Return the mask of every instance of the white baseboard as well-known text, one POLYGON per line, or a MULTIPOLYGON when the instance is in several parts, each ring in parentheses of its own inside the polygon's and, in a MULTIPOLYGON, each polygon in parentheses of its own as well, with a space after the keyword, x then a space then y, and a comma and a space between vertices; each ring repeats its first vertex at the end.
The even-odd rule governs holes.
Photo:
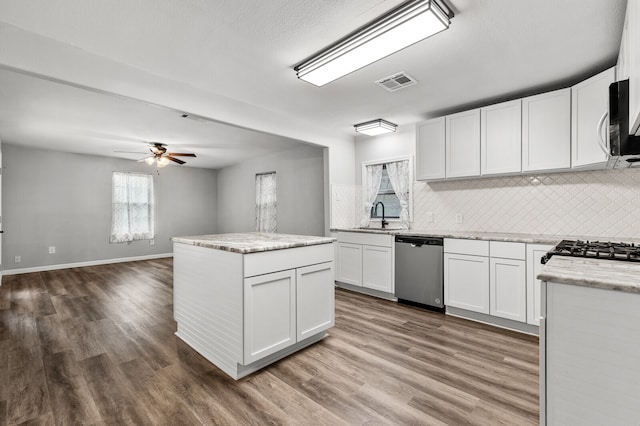
POLYGON ((137 261, 173 257, 173 253, 165 253, 159 254, 138 256, 123 258, 106 259, 72 263, 52 265, 48 265, 26 268, 5 270, 1 271, 1 276, 38 272, 63 269, 92 266, 137 261))

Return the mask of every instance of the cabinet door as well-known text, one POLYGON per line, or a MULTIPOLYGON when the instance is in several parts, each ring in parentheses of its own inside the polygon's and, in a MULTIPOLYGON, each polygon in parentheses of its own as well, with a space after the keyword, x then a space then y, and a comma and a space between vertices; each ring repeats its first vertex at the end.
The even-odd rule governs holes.
POLYGON ((334 326, 334 306, 335 302, 334 295, 333 266, 333 262, 328 262, 320 264, 296 269, 296 302, 297 318, 296 325, 298 342, 304 339, 334 326))
POLYGON ((508 173, 521 173, 522 161, 521 157, 522 147, 522 118, 521 99, 516 100, 486 107, 481 109, 481 175, 492 175, 508 173))
POLYGON ((362 254, 363 258, 363 286, 372 289, 389 293, 394 293, 394 261, 392 248, 388 247, 370 246, 364 245, 362 254))
POLYGON ((246 365, 278 351, 296 342, 296 278, 295 269, 279 272, 244 279, 244 364, 246 365))
POLYGON ((445 305, 482 313, 489 314, 489 259, 486 257, 444 253, 445 305))
POLYGON ((467 111, 452 115, 446 116, 446 177, 451 178, 475 176, 480 176, 480 109, 467 111))
POLYGON ((337 251, 338 251, 337 262, 337 269, 336 280, 340 282, 357 286, 362 286, 362 245, 359 244, 343 243, 338 242, 337 251))
MULTIPOLYGON (((572 107, 571 154, 572 158, 571 165, 573 169, 596 168, 605 168, 607 161, 607 157, 600 146, 596 128, 602 116, 608 112, 608 86, 615 81, 615 70, 612 68, 583 81, 572 87, 571 92, 572 107)), ((608 139, 608 119, 603 127, 606 132, 604 137, 608 139)))
POLYGON ((505 318, 516 321, 526 322, 526 274, 525 261, 521 260, 494 258, 490 258, 490 314, 494 316, 505 318))
POLYGON ((522 165, 523 171, 539 171, 570 168, 570 156, 571 142, 570 138, 571 126, 571 116, 570 112, 571 104, 571 89, 567 88, 522 99, 522 112, 523 116, 522 123, 523 130, 522 139, 522 165))
POLYGON ((416 180, 424 180, 445 179, 445 117, 440 117, 423 123, 419 123, 416 128, 416 180))
POLYGON ((553 248, 553 245, 549 245, 527 244, 527 255, 526 259, 527 263, 527 323, 534 325, 540 325, 541 307, 541 281, 536 278, 543 266, 540 261, 541 257, 553 248))

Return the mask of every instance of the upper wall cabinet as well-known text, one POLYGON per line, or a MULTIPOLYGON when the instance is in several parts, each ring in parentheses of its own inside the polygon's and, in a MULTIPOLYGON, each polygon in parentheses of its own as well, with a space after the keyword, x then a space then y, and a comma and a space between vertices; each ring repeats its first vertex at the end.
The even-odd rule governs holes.
MULTIPOLYGON (((571 123, 572 127, 571 138, 571 164, 573 169, 588 169, 605 168, 607 157, 599 142, 596 128, 600 120, 608 111, 608 86, 615 81, 615 69, 611 68, 584 81, 577 84, 571 88, 572 96, 571 123)), ((605 120, 601 129, 605 141, 608 136, 608 120, 605 120)))
POLYGON ((521 172, 521 156, 522 148, 521 139, 522 119, 521 110, 522 101, 516 100, 486 107, 481 109, 481 175, 494 175, 521 172))
POLYGON ((446 178, 452 178, 471 177, 480 175, 480 108, 455 114, 446 116, 446 178))
POLYGON ((416 142, 416 180, 436 180, 445 178, 445 117, 441 117, 418 124, 416 130, 417 139, 416 142))
POLYGON ((571 132, 571 89, 567 88, 522 99, 522 172, 544 171, 570 168, 571 132))

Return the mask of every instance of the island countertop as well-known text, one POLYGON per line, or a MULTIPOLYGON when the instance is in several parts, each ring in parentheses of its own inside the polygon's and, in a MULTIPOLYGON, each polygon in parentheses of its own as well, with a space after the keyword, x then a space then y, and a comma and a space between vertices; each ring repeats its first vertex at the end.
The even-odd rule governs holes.
POLYGON ((562 256, 553 256, 545 265, 537 278, 544 281, 567 284, 633 293, 640 293, 640 263, 613 260, 562 256))
POLYGON ((233 233, 177 237, 172 238, 173 242, 244 254, 285 249, 323 244, 328 244, 337 240, 331 237, 325 237, 271 233, 248 232, 246 233, 233 233))

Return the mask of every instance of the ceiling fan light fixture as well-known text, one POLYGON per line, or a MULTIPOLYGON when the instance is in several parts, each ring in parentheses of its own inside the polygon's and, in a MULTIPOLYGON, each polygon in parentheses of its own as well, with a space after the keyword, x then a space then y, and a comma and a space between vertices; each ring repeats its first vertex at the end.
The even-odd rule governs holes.
POLYGON ((453 16, 452 12, 443 0, 410 0, 374 21, 359 29, 315 55, 294 67, 298 78, 317 86, 322 86, 352 72, 449 28, 450 20, 453 16))
POLYGON ((145 158, 145 160, 144 160, 148 165, 152 165, 155 161, 155 157, 150 157, 152 156, 145 158))
POLYGON ((164 167, 169 164, 169 160, 165 157, 161 157, 157 158, 157 166, 161 168, 164 167))
POLYGON ((354 125, 354 128, 356 132, 364 134, 371 136, 375 136, 383 134, 395 132, 397 128, 397 125, 388 121, 381 119, 378 119, 354 125))

